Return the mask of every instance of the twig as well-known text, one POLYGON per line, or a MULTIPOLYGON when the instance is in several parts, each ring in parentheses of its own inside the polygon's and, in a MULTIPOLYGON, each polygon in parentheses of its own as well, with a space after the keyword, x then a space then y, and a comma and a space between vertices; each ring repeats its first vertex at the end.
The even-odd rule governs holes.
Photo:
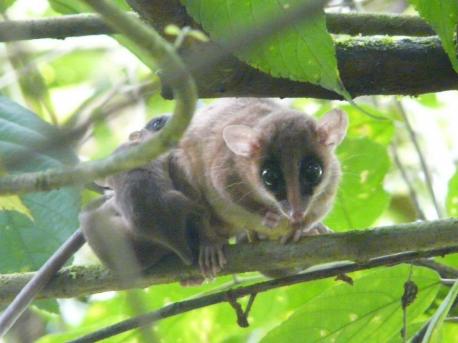
POLYGON ((235 298, 229 290, 227 293, 226 291, 226 299, 227 301, 235 311, 237 318, 237 323, 240 327, 245 328, 249 326, 248 320, 246 315, 241 306, 238 302, 236 296, 235 298))
POLYGON ((419 203, 417 194, 402 163, 401 163, 396 145, 391 143, 391 149, 394 161, 401 174, 402 178, 407 186, 409 193, 410 199, 411 199, 416 211, 417 217, 422 220, 425 220, 426 218, 421 208, 419 203))
POLYGON ((439 263, 431 259, 422 259, 411 262, 415 265, 426 267, 434 270, 443 278, 454 279, 458 279, 458 269, 439 263))
POLYGON ((425 177, 425 182, 436 212, 438 218, 443 218, 442 210, 436 198, 435 193, 433 188, 433 184, 429 169, 418 141, 416 133, 413 128, 410 122, 407 114, 402 104, 399 100, 395 99, 395 103, 398 110, 403 118, 405 124, 411 140, 414 145, 415 149, 421 165, 421 168, 425 177))
MULTIPOLYGON (((233 298, 239 298, 251 294, 264 292, 273 289, 299 283, 331 277, 360 270, 378 267, 384 265, 394 265, 416 258, 416 253, 409 252, 391 256, 384 256, 365 263, 349 263, 339 266, 327 267, 317 270, 283 278, 263 282, 248 286, 235 288, 229 291, 233 298)), ((137 328, 152 322, 156 322, 160 320, 196 309, 220 303, 227 301, 227 291, 223 291, 194 299, 175 303, 164 307, 156 311, 120 322, 70 342, 74 343, 93 342, 103 339, 137 328)))

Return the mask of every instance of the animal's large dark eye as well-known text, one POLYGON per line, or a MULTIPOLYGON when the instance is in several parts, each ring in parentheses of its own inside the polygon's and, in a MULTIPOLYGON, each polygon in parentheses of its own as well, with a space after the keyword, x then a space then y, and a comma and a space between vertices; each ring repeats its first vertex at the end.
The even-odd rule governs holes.
POLYGON ((160 117, 152 119, 146 126, 146 128, 147 130, 155 132, 160 130, 164 127, 167 122, 169 118, 169 116, 165 115, 160 117))
POLYGON ((318 184, 320 181, 323 174, 323 169, 321 163, 316 158, 312 157, 307 157, 302 161, 301 166, 301 179, 307 183, 314 185, 318 184))
POLYGON ((270 166, 265 166, 261 171, 261 178, 266 187, 272 191, 277 191, 281 186, 282 181, 281 170, 280 172, 277 168, 270 166))

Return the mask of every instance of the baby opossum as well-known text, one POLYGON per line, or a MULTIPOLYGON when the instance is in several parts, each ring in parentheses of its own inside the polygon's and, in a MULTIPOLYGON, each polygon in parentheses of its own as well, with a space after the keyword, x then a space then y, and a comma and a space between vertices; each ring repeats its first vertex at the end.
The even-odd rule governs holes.
MULTIPOLYGON (((145 166, 133 170, 108 177, 104 180, 103 185, 113 190, 113 196, 109 197, 99 206, 94 206, 83 212, 80 216, 81 228, 88 243, 102 262, 110 268, 115 270, 119 269, 119 261, 125 258, 125 249, 117 248, 122 244, 127 244, 137 261, 140 271, 152 265, 165 255, 171 252, 177 254, 184 263, 188 265, 192 264, 193 259, 191 229, 193 220, 198 221, 200 208, 190 200, 181 192, 177 190, 170 176, 170 170, 173 166, 173 153, 167 153, 145 166)), ((143 141, 164 126, 168 118, 162 117, 150 121, 143 130, 137 131, 130 135, 129 142, 117 149, 117 153, 143 141)))
POLYGON ((210 212, 210 232, 199 230, 201 243, 208 256, 201 263, 208 269, 217 271, 223 267, 224 257, 222 247, 228 239, 246 230, 272 238, 282 237, 282 242, 297 240, 304 234, 315 232, 324 232, 321 224, 317 226, 330 209, 333 203, 340 177, 340 166, 335 154, 335 149, 345 136, 347 125, 347 116, 339 110, 333 110, 319 120, 266 99, 246 98, 218 101, 195 115, 189 128, 179 145, 179 162, 187 177, 201 193, 201 200, 210 212))

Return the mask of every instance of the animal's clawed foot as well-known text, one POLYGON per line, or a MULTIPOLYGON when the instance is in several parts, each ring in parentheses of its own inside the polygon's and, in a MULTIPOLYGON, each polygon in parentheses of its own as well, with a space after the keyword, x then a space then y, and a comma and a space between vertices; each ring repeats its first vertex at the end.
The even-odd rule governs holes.
POLYGON ((199 286, 203 284, 205 280, 206 279, 202 276, 194 276, 196 277, 191 277, 180 280, 179 282, 181 286, 186 287, 199 286))
POLYGON ((272 228, 273 228, 277 227, 281 219, 281 215, 278 214, 273 212, 268 211, 264 216, 263 219, 262 224, 267 227, 272 228))
POLYGON ((318 223, 308 228, 298 227, 294 227, 293 230, 281 237, 280 243, 285 244, 289 242, 298 242, 302 238, 308 236, 312 236, 324 234, 333 233, 334 232, 322 223, 318 223))
POLYGON ((318 223, 314 225, 307 229, 302 230, 303 234, 302 237, 307 236, 311 236, 325 234, 333 233, 334 231, 330 229, 325 225, 321 223, 318 223))
POLYGON ((203 244, 200 246, 199 257, 199 266, 202 274, 204 278, 209 279, 214 279, 218 272, 222 270, 227 261, 225 257, 222 244, 213 244, 209 245, 203 244))

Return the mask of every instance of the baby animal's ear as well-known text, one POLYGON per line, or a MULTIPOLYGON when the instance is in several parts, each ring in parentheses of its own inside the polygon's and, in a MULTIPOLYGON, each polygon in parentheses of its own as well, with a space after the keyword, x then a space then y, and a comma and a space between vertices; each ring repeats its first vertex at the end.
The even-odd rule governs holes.
POLYGON ((348 123, 348 118, 345 112, 335 109, 326 114, 324 117, 319 120, 317 130, 319 142, 323 144, 331 147, 335 147, 341 143, 344 138, 346 134, 348 123))
POLYGON ((143 130, 138 130, 140 131, 135 131, 130 134, 129 137, 129 141, 132 142, 140 142, 144 135, 144 134, 143 130))
POLYGON ((227 147, 234 153, 239 156, 245 157, 249 158, 252 157, 259 151, 260 147, 259 139, 255 131, 251 128, 245 125, 229 125, 224 128, 223 133, 223 138, 225 142, 227 147))

